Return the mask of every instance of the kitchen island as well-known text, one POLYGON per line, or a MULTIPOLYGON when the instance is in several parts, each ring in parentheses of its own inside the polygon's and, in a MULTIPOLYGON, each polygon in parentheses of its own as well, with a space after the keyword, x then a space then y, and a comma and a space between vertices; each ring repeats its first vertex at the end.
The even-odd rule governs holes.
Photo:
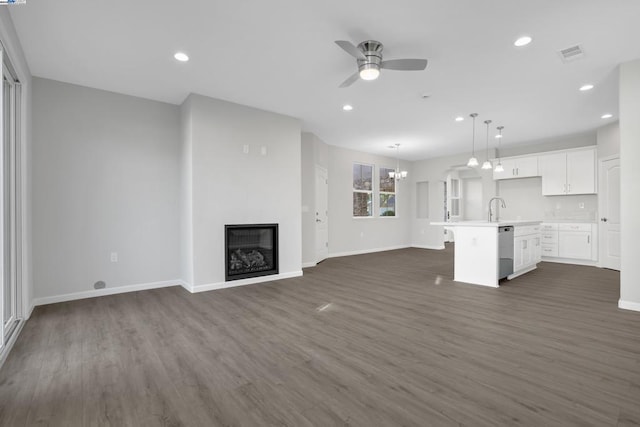
POLYGON ((454 261, 454 280, 461 282, 493 287, 498 287, 500 278, 512 279, 535 269, 541 257, 541 244, 540 227, 541 221, 523 220, 501 220, 496 222, 482 221, 432 222, 431 225, 440 225, 453 231, 455 240, 454 261))

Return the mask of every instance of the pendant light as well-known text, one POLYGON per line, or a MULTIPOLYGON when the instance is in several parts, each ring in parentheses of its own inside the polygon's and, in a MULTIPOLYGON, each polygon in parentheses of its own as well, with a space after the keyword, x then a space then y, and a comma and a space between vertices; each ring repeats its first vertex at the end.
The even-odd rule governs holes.
POLYGON ((500 155, 501 145, 502 135, 502 131, 504 128, 504 126, 497 127, 499 134, 495 137, 498 138, 498 148, 497 152, 498 156, 498 162, 494 170, 496 172, 504 172, 504 169, 502 164, 501 163, 500 155))
POLYGON ((475 156, 475 120, 478 115, 478 113, 473 113, 469 115, 471 116, 473 120, 472 141, 472 155, 469 159, 467 165, 469 167, 474 167, 478 166, 478 161, 476 157, 475 156))
POLYGON ((488 170, 493 168, 493 166, 490 160, 489 159, 489 126, 492 121, 490 120, 485 120, 484 122, 486 125, 487 130, 486 131, 486 159, 482 166, 483 171, 484 170, 488 170))
POLYGON ((397 181, 400 180, 407 178, 409 172, 405 171, 401 171, 400 169, 399 160, 399 148, 400 144, 396 142, 395 146, 396 150, 396 167, 395 171, 393 171, 389 172, 389 178, 394 179, 397 181))

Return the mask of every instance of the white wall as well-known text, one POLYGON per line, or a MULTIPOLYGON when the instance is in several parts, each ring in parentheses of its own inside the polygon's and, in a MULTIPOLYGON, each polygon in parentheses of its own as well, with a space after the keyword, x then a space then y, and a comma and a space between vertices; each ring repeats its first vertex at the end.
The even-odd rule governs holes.
POLYGON ((637 160, 640 156, 640 59, 620 65, 620 92, 619 96, 620 116, 619 126, 620 130, 621 188, 621 272, 620 307, 640 311, 640 262, 638 264, 637 249, 640 238, 640 200, 638 188, 640 181, 640 169, 637 165, 637 160))
POLYGON ((576 148, 588 146, 595 146, 597 143, 597 133, 593 131, 575 134, 554 137, 538 140, 528 141, 512 145, 508 145, 501 150, 501 157, 515 156, 541 152, 559 150, 576 148))
POLYGON ((180 110, 181 118, 180 171, 181 176, 180 187, 180 240, 181 244, 180 249, 180 276, 184 283, 190 284, 194 283, 193 272, 193 183, 193 146, 192 142, 193 134, 193 127, 192 116, 191 99, 189 96, 183 103, 180 110))
MULTIPOLYGON (((353 163, 359 163, 375 165, 374 180, 378 178, 378 167, 396 168, 396 159, 392 157, 381 156, 337 147, 329 145, 328 149, 329 203, 329 256, 337 256, 411 246, 410 227, 413 212, 410 208, 413 197, 411 193, 411 178, 399 181, 396 189, 397 211, 397 217, 377 217, 378 200, 374 200, 375 212, 376 216, 368 218, 353 218, 353 163)), ((409 171, 409 177, 413 174, 410 162, 400 161, 400 169, 409 171)), ((374 199, 377 198, 377 192, 374 192, 374 199)), ((377 181, 373 188, 378 188, 377 181)))
MULTIPOLYGON (((215 99, 193 94, 187 100, 190 104, 191 135, 193 258, 193 282, 189 285, 219 287, 225 281, 224 236, 224 224, 279 223, 279 263, 280 275, 299 274, 301 269, 301 125, 297 119, 215 99), (242 150, 246 144, 250 149, 246 155, 242 150), (263 146, 267 155, 261 153, 263 146)), ((182 272, 184 277, 189 277, 189 273, 182 272)))
POLYGON ((0 41, 16 72, 19 80, 22 85, 23 97, 25 101, 22 106, 22 124, 21 133, 22 138, 20 142, 22 166, 22 192, 23 196, 22 205, 23 226, 22 247, 22 276, 23 290, 21 311, 23 316, 28 317, 32 306, 34 291, 33 283, 32 240, 32 129, 32 77, 25 58, 16 32, 10 17, 8 6, 0 7, 0 41))
POLYGON ((104 280, 109 288, 179 279, 179 170, 180 112, 177 106, 34 77, 33 82, 33 225, 35 297, 42 298, 93 290, 94 281, 104 280), (118 263, 110 262, 110 252, 118 252, 118 263))
POLYGON ((620 129, 619 122, 615 122, 597 129, 597 145, 598 157, 601 158, 620 154, 620 129))
MULTIPOLYGON (((444 248, 444 226, 431 226, 430 222, 443 221, 443 196, 441 188, 449 172, 456 168, 461 179, 470 178, 480 178, 482 183, 481 215, 484 220, 488 214, 488 200, 496 195, 496 186, 493 180, 491 171, 485 171, 479 168, 471 170, 466 170, 466 165, 470 152, 456 155, 419 161, 413 164, 412 186, 411 193, 415 194, 417 182, 429 181, 429 218, 419 219, 416 214, 415 195, 413 198, 411 208, 412 215, 411 234, 412 246, 437 249, 444 248)), ((494 154, 492 149, 490 155, 494 154)))

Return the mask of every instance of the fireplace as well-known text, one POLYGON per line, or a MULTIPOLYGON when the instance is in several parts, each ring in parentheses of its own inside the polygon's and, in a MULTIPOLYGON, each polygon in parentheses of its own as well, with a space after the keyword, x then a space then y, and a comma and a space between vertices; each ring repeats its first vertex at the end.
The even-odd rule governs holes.
POLYGON ((247 224, 245 225, 225 225, 225 280, 229 281, 261 276, 278 274, 278 224, 247 224))

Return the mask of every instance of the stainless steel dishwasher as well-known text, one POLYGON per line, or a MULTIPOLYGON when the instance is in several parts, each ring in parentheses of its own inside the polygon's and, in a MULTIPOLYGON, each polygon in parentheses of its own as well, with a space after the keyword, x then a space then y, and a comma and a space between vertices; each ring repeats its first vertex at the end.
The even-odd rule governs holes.
POLYGON ((503 279, 513 273, 514 263, 513 265, 514 257, 514 230, 513 226, 504 226, 498 228, 498 240, 499 274, 498 279, 503 279))

